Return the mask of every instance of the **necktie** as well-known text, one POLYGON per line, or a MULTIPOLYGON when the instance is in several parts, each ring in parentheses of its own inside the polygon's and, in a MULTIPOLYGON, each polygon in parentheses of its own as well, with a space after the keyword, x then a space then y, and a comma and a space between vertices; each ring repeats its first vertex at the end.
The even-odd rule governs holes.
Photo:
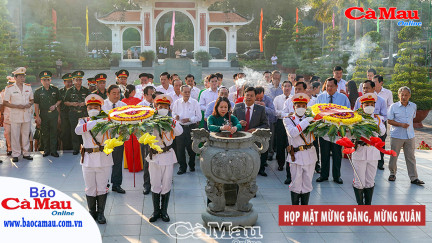
POLYGON ((112 108, 114 109, 116 106, 114 102, 112 108))
POLYGON ((248 131, 249 129, 250 114, 250 107, 247 107, 246 116, 245 118, 247 123, 245 127, 245 131, 248 131))
POLYGON ((328 103, 333 103, 333 95, 330 95, 330 102, 328 103))

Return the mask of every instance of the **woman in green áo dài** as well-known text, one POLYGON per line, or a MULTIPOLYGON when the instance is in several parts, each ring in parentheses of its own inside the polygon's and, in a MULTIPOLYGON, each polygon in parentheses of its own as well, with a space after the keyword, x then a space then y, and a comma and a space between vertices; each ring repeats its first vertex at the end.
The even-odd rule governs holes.
POLYGON ((231 109, 231 105, 229 99, 225 97, 219 97, 216 101, 214 109, 212 115, 208 117, 207 124, 210 132, 215 132, 228 131, 232 134, 243 129, 237 118, 229 113, 231 109))

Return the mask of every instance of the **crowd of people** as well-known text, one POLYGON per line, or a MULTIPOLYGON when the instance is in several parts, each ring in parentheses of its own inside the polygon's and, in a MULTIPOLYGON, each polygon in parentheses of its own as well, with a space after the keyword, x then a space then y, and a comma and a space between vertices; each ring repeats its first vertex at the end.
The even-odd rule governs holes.
MULTIPOLYGON (((106 223, 103 213, 108 186, 116 193, 127 193, 121 186, 123 169, 144 170, 144 194, 152 193, 154 209, 149 221, 153 222, 160 218, 169 222, 167 210, 174 164, 179 163, 178 175, 194 172, 196 155, 192 148, 191 130, 201 127, 213 132, 224 132, 234 133, 242 131, 251 133, 260 128, 270 129, 272 133, 268 150, 261 154, 261 163, 258 175, 266 177, 268 164, 275 155, 278 171, 286 171, 285 183, 290 187, 292 204, 308 204, 314 172, 321 174, 315 182, 323 182, 329 180, 331 163, 333 182, 343 184, 341 176, 342 147, 326 137, 315 138, 313 134, 306 134, 302 131, 316 120, 305 116, 306 108, 319 103, 332 103, 354 109, 361 108, 374 119, 380 130, 379 136, 384 142, 387 134, 387 122, 390 126, 390 147, 398 154, 389 161, 390 181, 396 181, 397 159, 402 146, 411 183, 420 185, 425 183, 418 178, 416 167, 413 119, 416 114, 416 105, 409 101, 412 91, 407 87, 401 87, 398 92, 399 101, 394 104, 391 91, 383 87, 384 79, 370 68, 365 75, 365 79, 358 90, 355 82, 342 80, 343 70, 339 65, 333 68, 333 76, 322 81, 316 76, 306 78, 292 73, 288 74, 288 80, 281 82, 281 71, 263 72, 262 81, 256 84, 248 82, 245 73, 238 73, 233 76, 235 84, 229 88, 224 86, 224 76, 220 73, 211 74, 205 77, 203 90, 196 87, 195 77, 190 74, 183 79, 177 75, 166 72, 159 75, 161 85, 153 85, 154 76, 146 72, 139 75, 140 85, 128 84, 129 71, 125 70, 116 71, 117 83, 106 87, 107 74, 101 73, 88 79, 89 88, 82 86, 84 71, 63 74, 64 87, 60 89, 51 84, 52 72, 42 71, 39 75, 42 86, 33 92, 30 85, 25 83, 25 68, 18 68, 8 80, 8 86, 1 93, 2 124, 4 128, 8 155, 12 156, 12 162, 18 162, 21 155, 24 159, 32 160, 30 145, 32 116, 39 130, 39 146, 45 156, 59 157, 58 150, 72 150, 73 155, 81 154, 86 193, 90 213, 100 223, 106 223), (102 153, 102 143, 109 137, 101 134, 95 137, 90 132, 96 121, 89 120, 103 111, 108 113, 110 109, 127 105, 144 105, 156 109, 158 114, 173 117, 173 134, 157 134, 163 153, 159 154, 147 146, 140 144, 134 135, 121 146, 116 147, 110 156, 102 153)), ((358 148, 353 156, 353 165, 357 174, 352 183, 358 204, 371 204, 376 170, 384 170, 384 155, 366 144, 358 143, 358 148)))

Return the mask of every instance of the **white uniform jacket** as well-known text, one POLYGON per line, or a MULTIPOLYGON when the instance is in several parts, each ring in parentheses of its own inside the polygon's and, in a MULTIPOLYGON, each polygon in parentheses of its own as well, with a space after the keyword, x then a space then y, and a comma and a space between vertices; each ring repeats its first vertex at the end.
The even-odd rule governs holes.
MULTIPOLYGON (((310 125, 309 121, 308 121, 304 115, 301 122, 298 116, 294 115, 294 116, 285 117, 283 120, 286 130, 289 142, 289 145, 291 145, 295 148, 298 148, 299 146, 306 145, 304 141, 299 134, 302 134, 304 129, 310 125)), ((292 162, 290 154, 288 154, 287 159, 288 162, 296 164, 301 165, 307 165, 315 163, 317 159, 316 151, 314 147, 312 147, 303 151, 299 151, 295 153, 295 160, 296 161, 292 162)), ((312 144, 314 140, 313 134, 309 133, 310 134, 304 134, 305 139, 308 144, 312 144)))
MULTIPOLYGON (((181 135, 183 133, 183 129, 181 125, 174 120, 174 125, 172 125, 173 130, 173 134, 170 132, 162 132, 161 136, 158 131, 154 129, 153 135, 157 136, 156 137, 156 141, 157 139, 159 141, 154 144, 159 146, 163 149, 165 146, 169 146, 172 144, 175 137, 181 135), (173 139, 172 135, 174 136, 174 138, 173 139)), ((159 154, 154 154, 152 155, 152 159, 150 159, 150 155, 147 156, 146 160, 150 163, 155 163, 159 165, 172 165, 178 162, 174 151, 172 147, 169 151, 159 154)))
MULTIPOLYGON (((83 148, 97 148, 98 146, 92 137, 89 131, 96 125, 98 121, 103 121, 101 120, 94 121, 96 120, 91 121, 89 117, 79 119, 77 127, 75 129, 75 133, 78 135, 82 135, 83 143, 83 148)), ((85 153, 84 158, 82 165, 86 167, 101 167, 112 166, 113 164, 112 154, 107 155, 102 151, 99 152, 85 153)), ((104 145, 104 141, 111 138, 108 131, 102 135, 101 133, 96 136, 97 141, 103 146, 104 145)))
MULTIPOLYGON (((373 146, 358 146, 356 150, 352 155, 352 159, 355 160, 366 160, 371 161, 376 160, 380 160, 381 158, 379 150, 377 149, 373 146)), ((386 128, 381 116, 374 114, 374 119, 376 124, 379 126, 380 132, 379 136, 381 136, 385 134, 386 130, 386 128)))

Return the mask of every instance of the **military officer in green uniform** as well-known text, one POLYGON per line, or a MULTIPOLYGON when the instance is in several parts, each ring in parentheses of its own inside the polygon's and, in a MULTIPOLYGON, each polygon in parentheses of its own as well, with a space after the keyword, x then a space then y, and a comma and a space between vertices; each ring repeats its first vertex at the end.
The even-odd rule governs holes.
POLYGON ((79 118, 86 117, 87 115, 87 111, 85 103, 85 99, 90 93, 88 89, 82 86, 82 80, 84 75, 84 71, 76 71, 72 73, 73 80, 73 84, 74 84, 71 88, 67 90, 64 100, 65 105, 69 107, 69 119, 71 130, 73 153, 75 155, 79 154, 80 150, 80 144, 82 144, 82 138, 75 133, 75 127, 77 126, 79 118))
POLYGON ((44 140, 43 147, 43 156, 45 157, 51 154, 54 157, 59 157, 59 154, 57 152, 57 126, 60 118, 59 113, 61 98, 59 89, 51 84, 51 80, 52 74, 50 71, 42 71, 39 75, 41 80, 42 86, 35 90, 34 97, 36 123, 41 125, 41 134, 44 140))
POLYGON ((60 131, 58 134, 60 135, 61 147, 62 150, 72 150, 71 131, 71 129, 69 119, 69 107, 64 104, 64 100, 66 93, 66 91, 72 87, 73 86, 72 77, 72 73, 67 73, 61 77, 64 81, 64 87, 59 90, 62 101, 60 105, 60 115, 61 119, 60 126, 60 131))
POLYGON ((95 75, 95 80, 97 84, 97 89, 91 93, 101 96, 104 100, 107 99, 107 95, 106 84, 107 75, 103 73, 102 73, 95 75))

